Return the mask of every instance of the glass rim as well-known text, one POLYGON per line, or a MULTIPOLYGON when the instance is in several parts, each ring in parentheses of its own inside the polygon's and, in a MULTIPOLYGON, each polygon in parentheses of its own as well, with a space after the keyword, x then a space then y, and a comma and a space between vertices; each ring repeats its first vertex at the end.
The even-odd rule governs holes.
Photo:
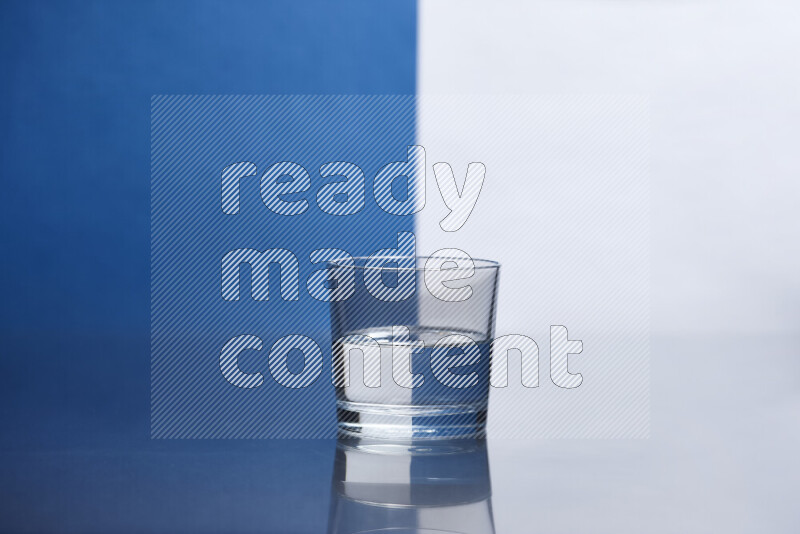
MULTIPOLYGON (((337 268, 350 268, 356 270, 376 270, 385 269, 395 271, 425 271, 427 262, 431 259, 450 260, 452 261, 468 259, 472 261, 474 270, 482 270, 493 269, 498 270, 502 266, 499 262, 492 260, 459 256, 442 256, 422 255, 410 256, 388 255, 379 255, 377 256, 354 256, 350 258, 340 258, 327 261, 328 265, 337 268), (388 267, 382 266, 367 266, 366 263, 369 259, 404 261, 414 260, 414 266, 404 266, 400 265, 388 267), (350 264, 351 259, 354 263, 350 264)), ((468 270, 468 267, 464 268, 455 267, 442 270, 448 271, 455 270, 468 270)))

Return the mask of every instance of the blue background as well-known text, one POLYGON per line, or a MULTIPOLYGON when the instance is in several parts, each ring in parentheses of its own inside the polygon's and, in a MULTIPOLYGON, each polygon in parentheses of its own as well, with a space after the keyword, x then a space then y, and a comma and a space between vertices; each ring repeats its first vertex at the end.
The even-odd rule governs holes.
POLYGON ((318 531, 328 510, 320 500, 327 496, 333 452, 331 442, 152 442, 149 437, 149 269, 150 97, 154 94, 409 94, 415 93, 416 11, 415 2, 60 2, 4 2, 1 22, 3 93, 0 99, 4 200, 0 218, 3 246, 2 365, 0 457, 1 530, 107 531, 126 524, 126 530, 204 530, 318 531), (275 490, 298 497, 297 508, 271 507, 268 494, 247 489, 275 490), (242 503, 242 515, 233 514, 226 499, 242 503))
MULTIPOLYGON (((336 437, 336 417, 332 376, 330 303, 312 298, 306 286, 310 275, 325 265, 310 263, 312 250, 336 248, 360 257, 398 246, 398 231, 413 231, 413 215, 399 217, 383 211, 374 199, 372 179, 386 163, 406 158, 406 146, 414 143, 415 100, 412 96, 356 96, 157 97, 152 107, 151 268, 152 437, 160 438, 213 437, 249 438, 336 437), (293 255, 299 270, 297 299, 290 300, 279 291, 279 281, 288 287, 293 277, 277 265, 270 267, 268 300, 254 300, 251 293, 252 268, 246 264, 239 267, 239 300, 223 300, 221 286, 221 262, 228 252, 244 249, 263 251, 281 249, 293 255), (359 213, 335 216, 320 210, 315 193, 341 176, 321 177, 318 169, 330 160, 356 163, 364 174, 365 203, 359 213), (288 161, 303 167, 309 175, 310 190, 285 195, 283 199, 306 200, 304 212, 289 216, 268 210, 259 192, 260 179, 274 163, 288 161), (265 380, 258 388, 241 389, 226 381, 220 370, 220 352, 228 341, 242 335, 258 336, 262 350, 249 350, 237 355, 237 367, 246 373, 261 373, 265 380), (301 388, 288 388, 277 382, 281 367, 267 365, 277 355, 272 346, 290 334, 314 340, 316 354, 295 349, 287 355, 287 367, 312 381, 301 388), (239 180, 240 211, 235 214, 222 213, 220 175, 226 166, 243 161, 252 162, 259 171, 239 180)), ((351 307, 360 308, 355 297, 350 297, 351 307)))

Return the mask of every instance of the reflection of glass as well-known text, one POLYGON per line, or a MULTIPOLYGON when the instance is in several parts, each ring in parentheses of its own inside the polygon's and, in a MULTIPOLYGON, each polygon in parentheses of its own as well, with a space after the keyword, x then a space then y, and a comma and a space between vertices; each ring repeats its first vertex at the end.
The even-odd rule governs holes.
POLYGON ((491 261, 449 257, 372 257, 330 263, 331 278, 348 297, 331 302, 334 371, 337 383, 337 406, 339 430, 352 437, 377 437, 393 439, 480 437, 485 429, 499 264, 491 261))
POLYGON ((379 533, 404 534, 494 534, 491 504, 490 476, 485 441, 468 439, 405 442, 389 441, 348 440, 340 439, 337 445, 328 534, 375 534, 379 533))

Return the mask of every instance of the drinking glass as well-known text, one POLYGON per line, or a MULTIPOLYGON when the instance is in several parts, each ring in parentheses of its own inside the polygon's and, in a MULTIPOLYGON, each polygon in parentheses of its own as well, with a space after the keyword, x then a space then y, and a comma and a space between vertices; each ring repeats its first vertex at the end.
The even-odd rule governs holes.
POLYGON ((329 264, 330 278, 338 295, 331 303, 333 371, 337 394, 337 412, 339 431, 345 436, 397 439, 480 437, 485 433, 499 268, 498 262, 442 254, 425 257, 368 257, 334 261, 329 264))

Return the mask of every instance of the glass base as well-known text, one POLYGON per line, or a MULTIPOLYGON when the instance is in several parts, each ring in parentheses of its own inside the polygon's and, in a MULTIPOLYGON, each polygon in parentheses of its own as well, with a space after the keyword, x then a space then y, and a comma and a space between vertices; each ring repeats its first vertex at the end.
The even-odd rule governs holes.
POLYGON ((371 404, 337 401, 338 430, 341 436, 346 438, 362 437, 380 439, 432 439, 481 438, 485 437, 486 418, 487 409, 486 405, 434 405, 414 406, 371 404))

